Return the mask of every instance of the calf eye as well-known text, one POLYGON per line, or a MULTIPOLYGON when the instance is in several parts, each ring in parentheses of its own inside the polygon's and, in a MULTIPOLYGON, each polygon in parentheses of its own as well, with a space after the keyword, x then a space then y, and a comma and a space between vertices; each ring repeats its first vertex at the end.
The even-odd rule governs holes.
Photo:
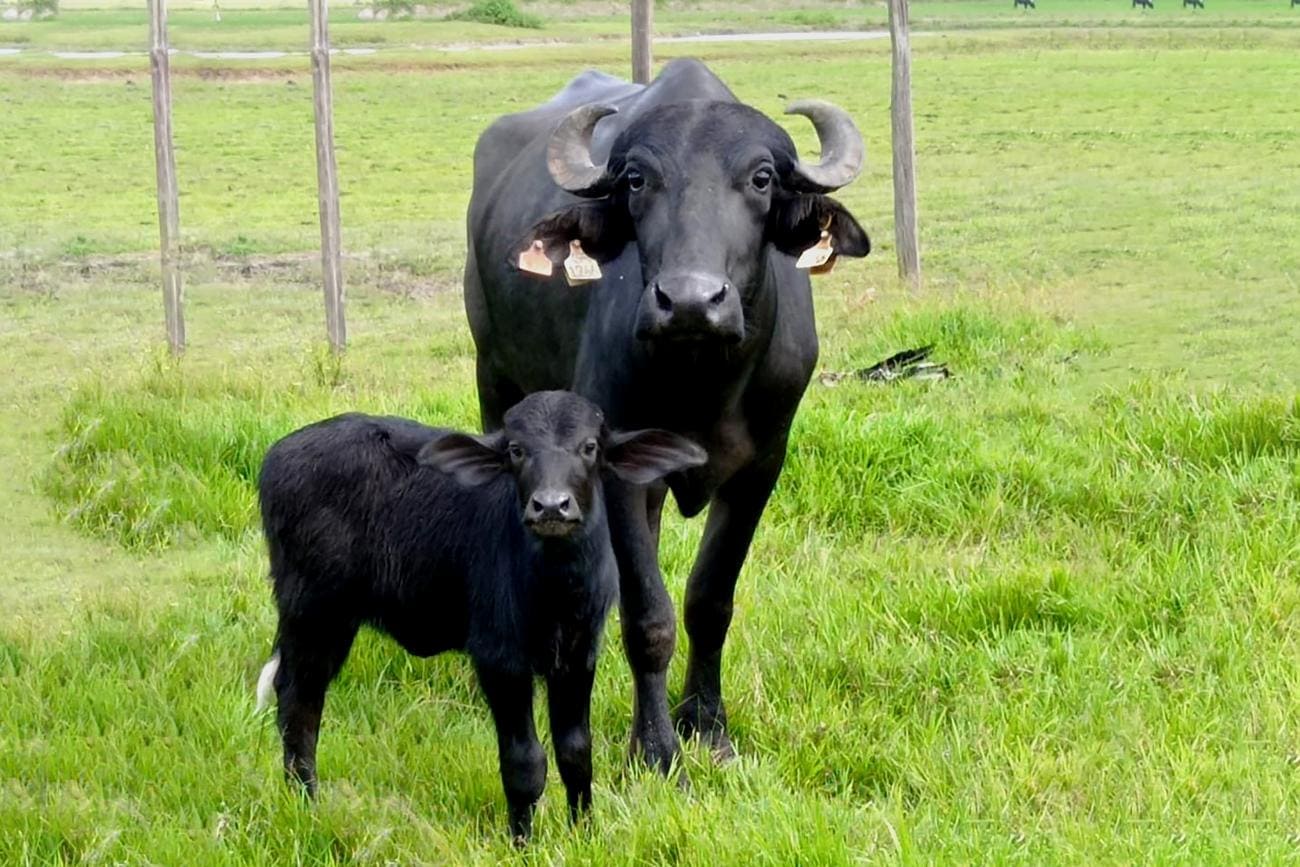
POLYGON ((761 168, 753 174, 752 183, 755 188, 760 191, 766 190, 770 185, 773 178, 773 173, 771 169, 765 168, 761 168))
POLYGON ((507 448, 508 455, 511 461, 517 464, 523 461, 525 457, 524 449, 516 443, 511 442, 507 448))
POLYGON ((589 439, 581 445, 581 454, 584 458, 591 459, 595 457, 597 452, 598 447, 597 442, 593 439, 589 439))
POLYGON ((634 191, 638 191, 644 188, 645 184, 645 177, 638 171, 633 169, 626 172, 625 179, 629 190, 634 191))

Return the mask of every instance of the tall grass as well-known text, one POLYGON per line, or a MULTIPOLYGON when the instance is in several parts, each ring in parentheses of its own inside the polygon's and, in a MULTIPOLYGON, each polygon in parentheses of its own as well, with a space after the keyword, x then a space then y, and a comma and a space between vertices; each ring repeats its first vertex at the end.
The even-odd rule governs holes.
MULTIPOLYGON (((593 715, 597 739, 597 811, 590 829, 569 832, 555 791, 546 800, 531 860, 584 863, 835 864, 866 858, 1069 860, 1071 850, 1106 859, 1192 859, 1208 851, 1253 860, 1290 852, 1283 831, 1297 807, 1286 757, 1297 733, 1289 686, 1300 604, 1294 573, 1300 512, 1300 415, 1294 401, 1186 392, 1170 381, 1148 380, 1080 404, 1072 400, 1070 357, 1104 350, 1093 336, 1043 318, 971 302, 898 309, 847 355, 881 342, 932 342, 957 375, 940 383, 814 385, 796 425, 790 459, 741 584, 726 677, 741 764, 721 771, 690 751, 693 793, 621 770, 629 684, 615 633, 602 660, 593 715)), ((381 638, 364 636, 330 700, 320 756, 325 796, 309 810, 281 789, 272 726, 250 715, 249 688, 273 631, 252 495, 258 458, 269 442, 301 423, 352 406, 472 427, 472 395, 453 382, 375 392, 346 364, 335 385, 307 358, 286 384, 284 371, 206 373, 152 361, 123 381, 90 380, 68 401, 46 487, 76 524, 136 552, 179 545, 213 553, 183 579, 180 600, 162 608, 141 598, 90 605, 61 643, 0 643, 0 675, 9 698, 0 720, 14 747, 0 761, 11 790, 0 809, 4 861, 127 859, 196 863, 367 863, 392 857, 489 864, 507 858, 490 726, 462 659, 413 660, 381 638)), ((666 527, 663 565, 677 595, 700 527, 672 518, 666 527)))

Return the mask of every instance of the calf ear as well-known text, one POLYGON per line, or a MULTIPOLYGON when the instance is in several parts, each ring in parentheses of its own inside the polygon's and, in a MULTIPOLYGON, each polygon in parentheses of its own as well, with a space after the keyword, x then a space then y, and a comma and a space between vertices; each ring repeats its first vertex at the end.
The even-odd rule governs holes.
POLYGON ((856 258, 865 257, 870 252, 871 246, 869 238, 852 214, 840 203, 825 195, 797 194, 783 199, 774 205, 769 214, 768 234, 770 239, 782 252, 796 256, 819 240, 822 227, 828 223, 834 252, 838 255, 856 258))
POLYGON ((633 236, 630 220, 623 205, 616 200, 605 199, 600 201, 579 203, 554 212, 544 217, 531 228, 528 236, 517 245, 520 250, 526 249, 534 240, 542 240, 548 256, 553 262, 562 262, 569 254, 569 243, 574 240, 580 241, 585 253, 601 262, 616 258, 633 236))
POLYGON ((708 458, 704 449, 686 437, 664 430, 648 429, 629 432, 615 432, 610 434, 605 449, 605 464, 622 479, 637 484, 645 484, 676 471, 704 464, 708 458))
POLYGON ((507 469, 506 459, 499 447, 501 439, 499 434, 477 437, 457 432, 449 432, 426 444, 417 455, 417 463, 435 468, 454 477, 462 485, 475 486, 487 483, 507 469))

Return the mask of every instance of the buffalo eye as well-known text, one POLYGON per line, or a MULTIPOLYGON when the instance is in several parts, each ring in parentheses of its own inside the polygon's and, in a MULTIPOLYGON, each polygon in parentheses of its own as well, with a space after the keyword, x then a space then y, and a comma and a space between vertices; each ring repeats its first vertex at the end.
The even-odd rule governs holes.
POLYGON ((769 187, 773 178, 773 171, 768 168, 761 168, 755 172, 752 178, 752 183, 755 188, 760 191, 766 191, 769 187))
POLYGON ((634 169, 629 169, 625 175, 625 181, 629 190, 634 192, 639 191, 645 187, 645 178, 640 172, 634 169))
POLYGON ((596 457, 598 446, 596 440, 592 439, 588 439, 580 446, 580 454, 585 459, 590 460, 596 457))
POLYGON ((510 442, 507 447, 507 454, 513 464, 521 464, 525 457, 525 453, 522 447, 518 443, 510 442))

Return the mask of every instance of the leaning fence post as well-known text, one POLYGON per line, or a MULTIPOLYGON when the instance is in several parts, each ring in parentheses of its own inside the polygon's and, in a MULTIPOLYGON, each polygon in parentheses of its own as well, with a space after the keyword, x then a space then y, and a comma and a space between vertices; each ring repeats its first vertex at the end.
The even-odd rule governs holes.
POLYGON ((651 44, 653 24, 653 0, 632 0, 632 57, 633 79, 635 83, 644 84, 650 82, 652 62, 651 44))
POLYGON ((894 196, 895 234, 899 274, 916 288, 922 280, 917 219, 914 130, 911 96, 910 69, 911 64, 907 0, 889 0, 889 23, 892 51, 892 90, 891 113, 894 196))
POLYGON ((184 351, 186 341, 183 313, 182 285, 179 267, 179 206, 172 132, 170 75, 166 28, 166 0, 149 0, 150 22, 150 56, 158 213, 160 237, 160 255, 166 328, 171 353, 179 355, 184 351))
POLYGON ((312 31, 311 61, 313 76, 316 155, 318 183, 318 204, 321 232, 321 255, 328 338, 333 351, 342 352, 346 345, 346 327, 344 313, 344 292, 341 268, 339 194, 334 147, 327 0, 309 0, 312 31))

